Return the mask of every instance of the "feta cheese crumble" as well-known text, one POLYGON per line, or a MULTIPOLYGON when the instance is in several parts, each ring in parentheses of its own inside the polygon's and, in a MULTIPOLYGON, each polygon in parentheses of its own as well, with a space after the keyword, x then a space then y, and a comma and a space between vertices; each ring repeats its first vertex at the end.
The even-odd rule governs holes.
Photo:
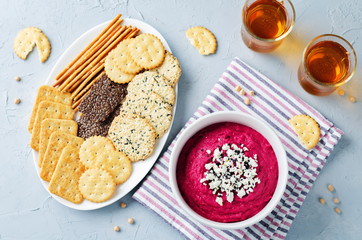
POLYGON ((199 181, 204 185, 208 186, 210 190, 212 190, 213 194, 217 196, 215 200, 219 205, 223 206, 223 200, 222 196, 225 195, 228 202, 233 203, 235 195, 241 198, 252 192, 256 185, 261 182, 257 175, 258 162, 256 153, 253 157, 247 157, 244 153, 250 150, 240 143, 240 147, 236 144, 230 144, 226 143, 221 147, 216 148, 213 152, 210 150, 205 151, 208 155, 212 154, 209 162, 205 164, 204 178, 199 181))

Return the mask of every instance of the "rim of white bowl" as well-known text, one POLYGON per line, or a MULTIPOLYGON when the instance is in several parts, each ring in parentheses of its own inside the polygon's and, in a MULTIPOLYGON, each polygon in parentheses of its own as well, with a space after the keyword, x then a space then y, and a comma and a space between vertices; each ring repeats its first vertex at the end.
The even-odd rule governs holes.
POLYGON ((185 129, 178 138, 171 153, 169 171, 170 183, 172 191, 176 200, 183 210, 193 219, 207 226, 227 230, 245 228, 257 223, 269 215, 279 202, 285 191, 288 177, 288 164, 285 150, 278 136, 269 125, 260 119, 250 115, 235 111, 224 111, 220 112, 215 112, 204 116, 198 119, 185 129), (254 129, 264 136, 272 146, 277 158, 278 164, 278 180, 276 188, 270 201, 261 211, 252 217, 242 221, 229 223, 223 223, 210 220, 196 213, 184 200, 179 190, 176 177, 176 171, 179 154, 187 141, 200 130, 215 123, 219 123, 222 122, 233 122, 245 125, 254 129), (234 120, 234 118, 238 119, 239 121, 234 120))

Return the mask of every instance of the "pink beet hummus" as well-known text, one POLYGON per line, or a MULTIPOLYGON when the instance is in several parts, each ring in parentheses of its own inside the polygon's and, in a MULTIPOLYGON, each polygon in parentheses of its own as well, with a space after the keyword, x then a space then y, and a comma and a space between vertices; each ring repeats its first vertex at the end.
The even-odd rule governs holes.
POLYGON ((244 125, 228 122, 224 122, 211 125, 201 130, 187 141, 180 154, 177 167, 177 180, 180 191, 185 201, 195 212, 204 217, 211 220, 224 223, 241 221, 249 218, 260 212, 268 203, 272 197, 277 185, 278 173, 278 165, 275 153, 267 140, 259 133, 253 129, 244 125), (260 183, 256 185, 253 191, 246 196, 239 198, 236 195, 233 202, 228 202, 225 195, 222 196, 223 200, 223 206, 221 206, 215 201, 216 197, 207 185, 203 185, 200 181, 204 176, 205 168, 205 164, 210 162, 210 155, 206 154, 207 149, 212 151, 226 143, 244 144, 249 150, 244 154, 250 157, 257 153, 258 164, 257 171, 260 183))

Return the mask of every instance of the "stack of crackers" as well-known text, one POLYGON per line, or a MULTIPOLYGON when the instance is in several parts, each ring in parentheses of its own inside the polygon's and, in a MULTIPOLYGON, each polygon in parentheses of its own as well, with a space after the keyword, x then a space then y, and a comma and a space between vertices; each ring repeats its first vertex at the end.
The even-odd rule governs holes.
MULTIPOLYGON (((86 91, 81 98, 75 99, 73 94, 61 83, 54 85, 58 87, 40 86, 28 128, 32 135, 30 144, 33 149, 39 152, 40 177, 49 183, 50 192, 74 203, 81 203, 84 198, 93 202, 102 202, 108 200, 113 194, 117 186, 125 182, 130 176, 132 172, 132 162, 147 159, 152 153, 156 139, 161 138, 169 128, 172 122, 172 111, 175 100, 175 87, 181 75, 181 69, 178 60, 169 52, 165 50, 163 44, 156 36, 149 34, 141 34, 135 37, 137 33, 122 39, 115 44, 111 43, 112 48, 106 48, 106 54, 99 52, 99 56, 105 56, 97 66, 102 66, 97 72, 96 79, 90 81, 84 76, 78 78, 76 64, 66 68, 62 73, 68 73, 69 78, 64 78, 63 83, 67 84, 74 81, 86 91), (75 117, 77 111, 81 112, 75 117), (78 102, 75 106, 74 101, 78 102)), ((83 63, 87 54, 76 57, 73 64, 83 58, 83 63)), ((112 32, 119 30, 123 27, 117 26, 112 32)), ((93 48, 88 46, 83 52, 89 51, 93 48)), ((98 39, 104 39, 101 33, 98 39)), ((112 34, 106 37, 112 40, 112 34)))

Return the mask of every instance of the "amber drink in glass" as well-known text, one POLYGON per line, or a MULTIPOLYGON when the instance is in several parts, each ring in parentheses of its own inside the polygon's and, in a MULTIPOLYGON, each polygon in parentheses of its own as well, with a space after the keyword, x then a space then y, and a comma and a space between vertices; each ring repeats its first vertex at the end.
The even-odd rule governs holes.
POLYGON ((352 46, 343 38, 332 34, 326 34, 314 38, 305 49, 303 54, 303 58, 298 71, 298 79, 304 90, 313 95, 323 96, 331 94, 337 87, 342 85, 350 80, 356 68, 357 61, 355 52, 352 46))
POLYGON ((242 11, 242 27, 241 32, 244 43, 251 49, 258 52, 270 52, 276 49, 280 45, 282 41, 291 31, 293 27, 295 19, 295 12, 292 3, 288 0, 280 1, 282 0, 247 0, 242 11))

